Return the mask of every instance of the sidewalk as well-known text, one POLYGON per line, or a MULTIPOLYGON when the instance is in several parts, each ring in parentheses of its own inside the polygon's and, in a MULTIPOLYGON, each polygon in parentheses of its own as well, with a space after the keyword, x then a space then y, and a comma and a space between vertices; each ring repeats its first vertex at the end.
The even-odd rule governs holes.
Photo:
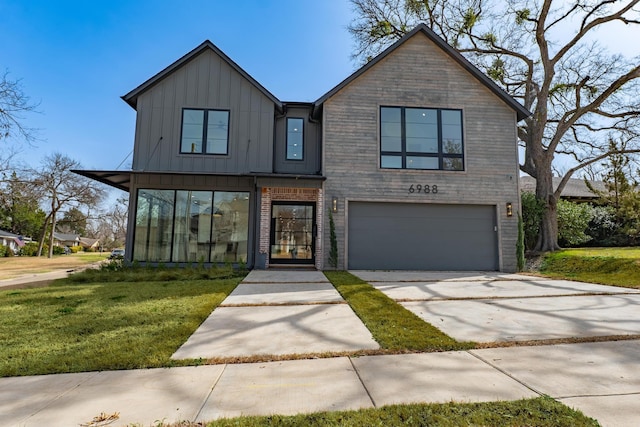
POLYGON ((392 403, 513 400, 546 394, 599 420, 603 426, 640 426, 637 404, 640 397, 640 365, 637 359, 640 348, 638 340, 607 343, 492 349, 457 352, 284 361, 279 362, 87 373, 24 377, 0 378, 0 418, 6 426, 75 426, 87 423, 100 414, 119 414, 119 419, 110 425, 120 426, 135 422, 147 427, 159 420, 174 422, 182 420, 201 421, 244 415, 290 414, 378 407, 392 403))

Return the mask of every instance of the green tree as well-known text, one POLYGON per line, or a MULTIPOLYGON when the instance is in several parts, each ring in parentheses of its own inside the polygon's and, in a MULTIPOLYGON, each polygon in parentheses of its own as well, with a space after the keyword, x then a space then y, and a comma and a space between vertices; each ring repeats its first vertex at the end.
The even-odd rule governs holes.
MULTIPOLYGON (((629 60, 600 46, 597 41, 597 31, 615 27, 619 39, 631 38, 624 28, 613 26, 626 23, 627 28, 640 25, 638 0, 615 1, 593 0, 554 2, 550 0, 511 0, 504 2, 485 0, 350 0, 357 16, 348 28, 356 42, 354 57, 366 62, 419 23, 427 25, 533 113, 518 127, 518 135, 525 152, 520 169, 536 179, 536 196, 545 206, 535 250, 548 251, 558 249, 557 207, 561 192, 572 175, 578 170, 617 153, 609 150, 606 141, 608 135, 629 133, 634 136, 640 135, 640 65, 637 58, 629 60), (557 188, 553 188, 553 162, 556 157, 570 158, 574 165, 565 172, 557 188)), ((632 146, 627 147, 627 152, 638 152, 638 137, 632 146)))
POLYGON ((24 178, 20 178, 14 170, 9 178, 4 180, 0 186, 0 228, 13 233, 29 237, 34 237, 39 235, 46 215, 39 205, 39 196, 34 190, 32 183, 24 178))
POLYGON ((74 206, 65 212, 62 218, 58 223, 57 230, 58 230, 64 233, 68 233, 77 234, 83 236, 87 236, 87 215, 82 212, 81 210, 74 206))
POLYGON ((633 172, 630 155, 626 153, 628 140, 623 139, 615 140, 610 138, 609 143, 610 151, 617 151, 602 165, 605 169, 603 180, 605 187, 605 191, 598 191, 588 184, 590 190, 599 196, 599 204, 612 208, 617 236, 612 240, 620 244, 636 245, 640 239, 640 190, 638 182, 633 177, 633 172))

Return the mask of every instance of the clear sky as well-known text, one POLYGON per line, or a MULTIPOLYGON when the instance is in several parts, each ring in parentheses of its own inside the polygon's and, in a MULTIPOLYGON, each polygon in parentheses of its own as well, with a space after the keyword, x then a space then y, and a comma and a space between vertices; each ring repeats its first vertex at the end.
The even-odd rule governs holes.
MULTIPOLYGON (((119 166, 133 148, 135 113, 120 97, 136 87, 206 40, 210 40, 274 95, 284 101, 314 101, 353 72, 357 65, 349 58, 353 45, 346 28, 351 19, 351 7, 346 0, 89 0, 82 1, 22 0, 0 0, 0 71, 9 70, 11 79, 21 79, 24 92, 38 105, 39 114, 28 114, 26 126, 40 128, 37 147, 25 148, 19 158, 30 166, 37 166, 45 155, 59 152, 79 161, 85 169, 112 170, 119 166)), ((130 156, 119 169, 130 169, 130 156)))
MULTIPOLYGON (((349 58, 354 44, 346 28, 353 16, 348 0, 152 0, 0 0, 0 71, 9 70, 11 79, 22 79, 23 89, 39 107, 40 114, 29 114, 27 126, 40 129, 38 146, 23 149, 20 159, 31 166, 37 166, 45 155, 59 152, 79 161, 85 169, 129 169, 131 160, 129 154, 133 148, 135 113, 120 97, 136 87, 206 40, 210 40, 278 98, 284 101, 314 101, 349 75, 358 66, 349 58)), ((622 33, 622 24, 616 24, 606 32, 598 32, 597 37, 611 48, 632 56, 639 54, 640 32, 622 33)))

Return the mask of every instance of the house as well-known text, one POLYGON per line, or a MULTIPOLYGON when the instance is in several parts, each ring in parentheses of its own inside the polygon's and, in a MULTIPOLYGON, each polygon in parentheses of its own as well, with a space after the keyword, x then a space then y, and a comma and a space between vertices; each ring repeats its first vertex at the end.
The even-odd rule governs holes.
POLYGON ((100 250, 100 240, 86 237, 79 237, 79 242, 80 246, 82 246, 85 251, 90 250, 91 250, 95 251, 100 250))
MULTIPOLYGON (((561 199, 578 203, 582 203, 593 202, 601 197, 597 194, 592 192, 585 182, 585 180, 580 178, 570 178, 560 195, 561 199)), ((535 193, 536 189, 536 182, 535 178, 528 176, 519 176, 521 192, 526 192, 535 193)), ((604 182, 600 181, 589 180, 589 185, 594 189, 601 192, 606 193, 607 190, 604 182)), ((562 178, 553 176, 552 181, 553 188, 556 189, 560 183, 562 178)))
POLYGON ((314 102, 282 102, 208 40, 121 98, 137 111, 132 171, 75 171, 130 193, 126 259, 152 263, 241 262, 252 268, 304 266, 329 269, 330 215, 335 225, 338 269, 516 270, 517 214, 519 207, 516 123, 531 114, 423 24, 419 26, 314 102))
POLYGON ((9 248, 16 255, 28 240, 29 241, 32 239, 26 239, 22 236, 3 230, 0 230, 0 246, 5 246, 9 248))
POLYGON ((80 246, 80 236, 76 234, 70 233, 62 233, 55 231, 53 235, 54 246, 69 247, 80 246))

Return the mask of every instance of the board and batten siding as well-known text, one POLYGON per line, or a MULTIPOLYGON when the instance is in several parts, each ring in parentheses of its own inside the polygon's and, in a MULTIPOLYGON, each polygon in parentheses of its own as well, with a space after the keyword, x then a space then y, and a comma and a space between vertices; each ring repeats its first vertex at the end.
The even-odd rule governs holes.
MULTIPOLYGON (((334 214, 339 253, 339 269, 346 268, 346 256, 348 249, 345 245, 346 229, 349 201, 376 201, 424 203, 492 205, 496 207, 499 261, 501 271, 515 271, 516 265, 517 214, 519 210, 518 178, 518 160, 516 132, 516 112, 421 33, 417 33, 372 67, 327 100, 323 107, 323 164, 326 180, 325 193, 327 200, 338 198, 338 212, 334 214), (447 171, 401 170, 379 169, 379 106, 394 106, 461 109, 463 113, 464 160, 465 170, 458 172, 447 171), (438 186, 437 194, 409 194, 411 184, 438 186), (506 202, 513 203, 514 216, 506 217, 506 202)), ((323 238, 328 248, 329 242, 329 227, 325 226, 323 238)))
POLYGON ((207 49, 140 95, 137 101, 137 116, 133 163, 133 170, 142 171, 225 173, 272 172, 274 113, 275 107, 272 101, 250 82, 212 51, 207 49), (182 112, 183 108, 221 109, 230 111, 230 119, 228 155, 180 154, 182 112))

